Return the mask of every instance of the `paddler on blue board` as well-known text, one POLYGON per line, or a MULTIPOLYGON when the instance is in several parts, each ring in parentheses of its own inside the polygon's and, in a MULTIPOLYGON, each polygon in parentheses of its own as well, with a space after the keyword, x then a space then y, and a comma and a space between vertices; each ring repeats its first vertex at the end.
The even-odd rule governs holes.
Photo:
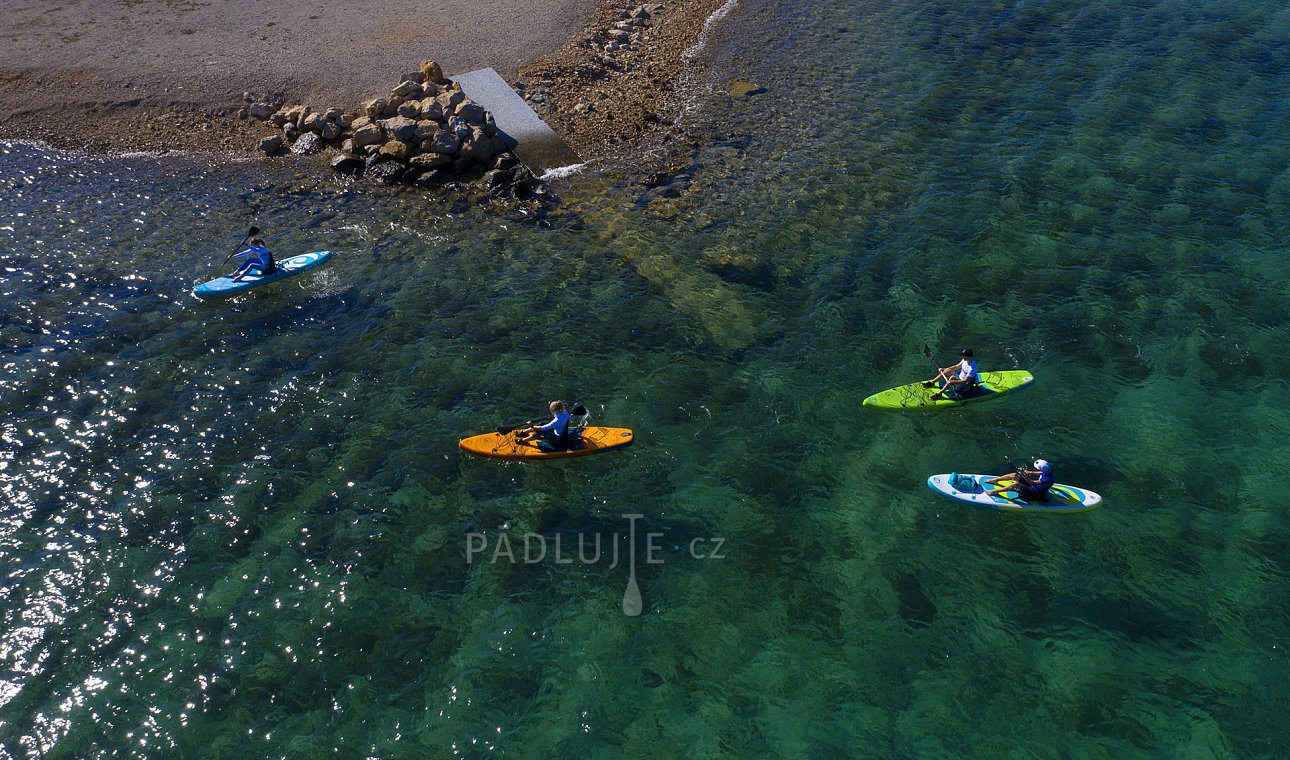
POLYGON ((934 387, 943 382, 941 390, 931 395, 931 399, 936 400, 943 397, 953 400, 959 400, 978 383, 979 376, 972 349, 964 348, 960 353, 961 361, 954 365, 938 369, 938 375, 925 383, 925 387, 934 387))
POLYGON ((249 240, 246 249, 233 255, 237 258, 245 258, 241 265, 228 278, 237 283, 254 268, 261 277, 274 273, 277 269, 275 262, 263 239, 258 237, 254 237, 249 240))
POLYGON ((988 495, 999 495, 1010 490, 1015 490, 1024 501, 1038 501, 1043 500, 1054 482, 1051 465, 1047 460, 1039 459, 1033 463, 1033 469, 1019 468, 1014 472, 996 477, 983 480, 983 484, 995 485, 1004 480, 1010 480, 1015 481, 1013 485, 993 489, 987 492, 988 495))
POLYGON ((532 440, 545 440, 553 444, 562 444, 566 441, 568 428, 571 419, 563 401, 556 400, 549 403, 549 410, 553 416, 552 420, 542 425, 531 424, 516 431, 516 442, 526 442, 532 440))

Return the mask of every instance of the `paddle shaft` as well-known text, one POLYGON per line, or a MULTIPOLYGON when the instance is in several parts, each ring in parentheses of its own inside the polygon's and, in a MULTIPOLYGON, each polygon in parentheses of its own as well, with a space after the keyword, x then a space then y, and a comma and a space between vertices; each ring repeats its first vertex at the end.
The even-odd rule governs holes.
POLYGON ((226 258, 223 263, 227 263, 233 256, 237 254, 242 247, 252 237, 260 233, 259 227, 251 226, 247 234, 244 238, 226 258))
POLYGON ((940 367, 938 362, 934 358, 931 350, 929 346, 925 344, 923 351, 924 356, 933 364, 933 366, 937 371, 937 378, 927 382, 935 382, 936 379, 944 379, 948 383, 949 378, 945 373, 944 369, 940 367))

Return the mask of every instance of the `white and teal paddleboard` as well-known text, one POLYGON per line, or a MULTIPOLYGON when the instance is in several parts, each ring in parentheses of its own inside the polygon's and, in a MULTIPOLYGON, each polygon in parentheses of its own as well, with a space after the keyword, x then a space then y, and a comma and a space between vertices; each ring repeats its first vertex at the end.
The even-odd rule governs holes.
POLYGON ((318 251, 299 255, 276 262, 276 271, 268 276, 249 275, 235 282, 226 275, 198 285, 192 291, 196 297, 208 299, 229 297, 293 277, 323 264, 332 256, 332 251, 318 251))
POLYGON ((1008 490, 998 495, 990 495, 985 492, 1001 485, 1005 486, 1012 485, 1014 481, 1004 480, 996 485, 983 484, 984 480, 994 476, 966 474, 937 474, 928 478, 927 484, 934 492, 956 501, 983 508, 1006 511, 1056 513, 1069 513, 1089 511, 1102 505, 1102 497, 1094 492, 1061 484, 1052 485, 1043 501, 1029 502, 1021 499, 1017 490, 1008 490))

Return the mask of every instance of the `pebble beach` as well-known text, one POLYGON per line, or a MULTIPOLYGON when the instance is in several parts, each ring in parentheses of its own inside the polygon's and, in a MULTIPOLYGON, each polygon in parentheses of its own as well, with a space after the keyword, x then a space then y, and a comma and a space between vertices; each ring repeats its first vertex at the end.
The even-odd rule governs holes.
POLYGON ((437 61, 448 75, 490 66, 530 96, 532 104, 584 155, 601 155, 619 143, 666 126, 665 102, 678 78, 684 50, 693 45, 716 4, 713 0, 651 4, 655 12, 647 30, 622 47, 611 35, 640 3, 584 0, 543 0, 537 3, 438 3, 428 7, 380 1, 325 8, 299 2, 269 6, 244 0, 221 3, 126 4, 113 11, 73 3, 50 8, 5 0, 0 7, 10 20, 0 39, 0 139, 36 139, 56 146, 103 152, 184 150, 251 154, 264 132, 246 113, 250 102, 267 99, 351 109, 382 92, 426 59, 437 61))

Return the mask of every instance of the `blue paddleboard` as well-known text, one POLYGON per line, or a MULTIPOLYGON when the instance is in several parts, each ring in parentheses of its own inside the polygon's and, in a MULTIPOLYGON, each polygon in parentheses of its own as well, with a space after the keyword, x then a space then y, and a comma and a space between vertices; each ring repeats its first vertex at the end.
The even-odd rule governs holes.
POLYGON ((327 261, 332 255, 332 251, 318 251, 299 255, 275 262, 277 267, 275 273, 265 276, 249 275, 236 282, 225 275, 196 286, 192 291, 194 295, 200 298, 223 298, 232 296, 287 279, 319 266, 327 261))

